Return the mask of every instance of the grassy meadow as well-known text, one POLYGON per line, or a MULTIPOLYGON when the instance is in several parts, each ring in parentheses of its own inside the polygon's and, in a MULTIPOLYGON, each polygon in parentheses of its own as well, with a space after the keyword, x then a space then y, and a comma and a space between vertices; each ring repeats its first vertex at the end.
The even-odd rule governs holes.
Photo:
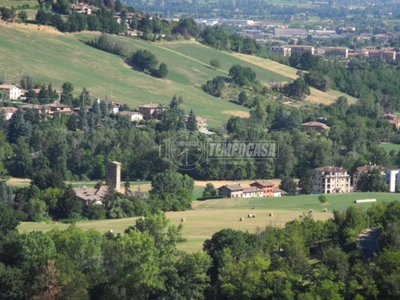
MULTIPOLYGON (((186 219, 183 230, 183 235, 187 238, 187 242, 181 244, 180 249, 191 252, 201 250, 204 240, 210 238, 213 233, 225 228, 255 232, 269 225, 283 227, 286 222, 298 218, 302 213, 306 213, 313 208, 313 215, 315 220, 325 220, 332 217, 332 210, 344 210, 356 200, 374 198, 379 202, 400 200, 400 195, 389 193, 352 193, 348 194, 327 195, 328 203, 323 205, 318 202, 317 195, 298 196, 294 197, 270 198, 224 199, 201 201, 194 201, 192 210, 183 212, 170 212, 166 214, 172 225, 180 225, 182 217, 186 219), (247 218, 247 214, 256 214, 256 218, 247 218), (238 221, 240 217, 246 218, 243 222, 238 221), (328 212, 323 212, 324 208, 328 208, 328 212), (272 218, 268 215, 272 213, 272 218)), ((95 229, 103 233, 112 229, 115 233, 122 232, 129 226, 135 223, 136 218, 80 222, 76 225, 84 230, 95 229)), ((21 224, 19 228, 20 232, 38 230, 48 231, 54 228, 65 229, 70 225, 55 222, 45 223, 32 223, 26 222, 21 224)), ((372 203, 356 204, 364 209, 371 207, 372 203)))

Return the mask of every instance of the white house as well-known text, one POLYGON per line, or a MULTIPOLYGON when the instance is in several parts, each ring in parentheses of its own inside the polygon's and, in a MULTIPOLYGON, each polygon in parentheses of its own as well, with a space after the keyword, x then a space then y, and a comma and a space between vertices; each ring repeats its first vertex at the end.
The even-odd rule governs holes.
POLYGON ((400 174, 399 176, 400 170, 389 170, 387 171, 386 172, 386 177, 385 179, 383 175, 383 180, 388 184, 389 188, 389 192, 395 192, 396 186, 396 185, 400 184, 400 174))
POLYGON ((4 98, 8 100, 16 100, 21 97, 21 90, 18 86, 14 85, 3 84, 1 85, 0 86, 0 92, 4 94, 4 98))
POLYGON ((0 111, 4 113, 6 120, 10 120, 14 113, 16 113, 18 109, 14 107, 2 107, 0 110, 0 111))
POLYGON ((242 196, 243 198, 254 197, 263 197, 264 195, 264 194, 263 190, 252 186, 253 187, 248 187, 243 189, 243 193, 242 196))
POLYGON ((130 120, 132 122, 143 120, 143 114, 139 113, 140 112, 128 111, 124 111, 120 112, 120 115, 125 116, 127 116, 130 120))

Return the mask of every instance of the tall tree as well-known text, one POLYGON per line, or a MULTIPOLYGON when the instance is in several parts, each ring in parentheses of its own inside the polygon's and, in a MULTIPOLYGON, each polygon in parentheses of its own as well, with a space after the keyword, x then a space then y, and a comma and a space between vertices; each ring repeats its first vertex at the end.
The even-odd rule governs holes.
POLYGON ((189 114, 189 116, 187 122, 187 130, 188 130, 192 132, 196 132, 198 128, 197 129, 197 124, 196 117, 193 112, 193 110, 191 110, 189 114))

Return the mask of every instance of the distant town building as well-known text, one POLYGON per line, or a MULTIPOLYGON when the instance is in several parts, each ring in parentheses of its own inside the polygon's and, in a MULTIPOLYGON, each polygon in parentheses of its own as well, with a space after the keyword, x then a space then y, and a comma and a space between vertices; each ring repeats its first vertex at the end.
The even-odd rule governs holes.
POLYGON ((315 52, 315 48, 313 46, 297 45, 290 45, 291 51, 291 53, 298 53, 300 55, 308 51, 312 53, 314 56, 315 52))
POLYGON ((348 48, 342 47, 329 47, 325 49, 325 57, 337 57, 348 58, 349 51, 348 48))
POLYGON ((395 51, 383 50, 370 50, 369 53, 369 57, 374 60, 381 60, 388 61, 392 61, 396 60, 396 53, 395 51))
POLYGON ((286 46, 282 46, 278 47, 270 47, 269 50, 278 54, 279 54, 283 56, 290 56, 291 54, 291 48, 286 46))
POLYGON ((321 30, 310 30, 309 29, 308 34, 314 36, 312 37, 321 38, 328 38, 337 37, 339 36, 336 32, 335 30, 326 30, 326 28, 325 28, 321 30))
POLYGON ((314 187, 314 193, 319 194, 342 193, 349 193, 351 188, 350 183, 350 175, 347 174, 347 170, 340 167, 324 166, 326 167, 322 167, 314 169, 314 174, 312 175, 312 179, 314 187))
POLYGON ((285 29, 279 28, 274 28, 274 36, 277 37, 291 37, 296 38, 303 37, 307 37, 308 33, 306 29, 299 29, 289 28, 285 29))
POLYGON ((358 190, 357 185, 357 183, 363 173, 367 173, 369 175, 371 174, 372 170, 377 169, 379 170, 381 175, 384 182, 387 182, 387 177, 386 179, 387 171, 390 171, 390 169, 386 167, 374 165, 368 164, 370 165, 361 166, 356 168, 356 172, 353 175, 353 190, 356 191, 358 190))
POLYGON ((21 88, 16 85, 5 84, 1 84, 0 87, 0 91, 3 95, 6 100, 16 100, 20 98, 21 96, 21 88))
POLYGON ((200 116, 196 116, 196 120, 197 126, 198 131, 202 131, 207 130, 207 122, 206 124, 207 119, 200 116))

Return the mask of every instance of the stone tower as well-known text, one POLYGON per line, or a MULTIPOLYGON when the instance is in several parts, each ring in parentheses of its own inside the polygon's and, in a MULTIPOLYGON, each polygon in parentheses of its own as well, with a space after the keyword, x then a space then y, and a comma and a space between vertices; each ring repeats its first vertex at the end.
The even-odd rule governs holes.
POLYGON ((116 191, 120 192, 121 176, 121 163, 114 161, 115 162, 111 162, 107 163, 106 168, 106 185, 109 186, 114 186, 116 191))

